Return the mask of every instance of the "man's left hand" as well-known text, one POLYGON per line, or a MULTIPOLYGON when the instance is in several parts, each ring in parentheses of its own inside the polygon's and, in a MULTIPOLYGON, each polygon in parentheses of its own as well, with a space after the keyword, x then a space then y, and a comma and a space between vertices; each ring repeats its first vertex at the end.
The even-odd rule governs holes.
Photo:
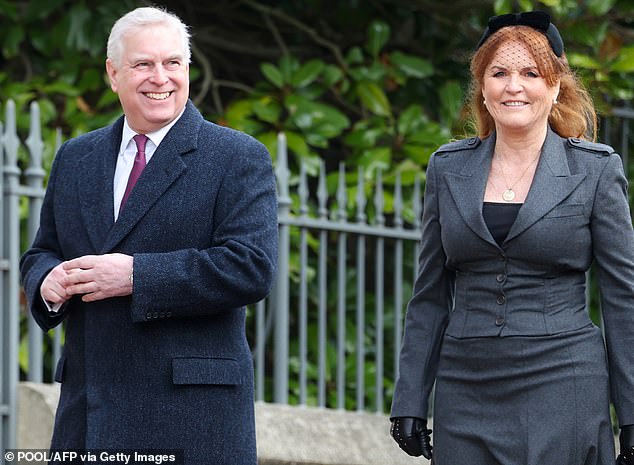
POLYGON ((82 294, 83 302, 91 302, 112 297, 130 295, 132 291, 132 283, 130 279, 133 267, 133 257, 118 253, 101 255, 86 255, 63 263, 63 267, 67 274, 65 286, 67 294, 82 294))

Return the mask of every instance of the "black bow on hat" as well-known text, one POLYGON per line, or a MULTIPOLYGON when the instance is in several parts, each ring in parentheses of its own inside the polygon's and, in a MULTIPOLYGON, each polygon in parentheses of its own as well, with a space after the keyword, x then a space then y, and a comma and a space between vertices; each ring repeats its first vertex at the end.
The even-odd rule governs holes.
POLYGON ((549 14, 542 11, 532 11, 520 13, 499 15, 489 18, 488 26, 477 45, 476 49, 480 48, 485 41, 495 32, 503 27, 523 25, 531 27, 544 33, 548 40, 552 49, 556 56, 561 57, 563 53, 564 47, 563 40, 557 28, 551 23, 549 14))

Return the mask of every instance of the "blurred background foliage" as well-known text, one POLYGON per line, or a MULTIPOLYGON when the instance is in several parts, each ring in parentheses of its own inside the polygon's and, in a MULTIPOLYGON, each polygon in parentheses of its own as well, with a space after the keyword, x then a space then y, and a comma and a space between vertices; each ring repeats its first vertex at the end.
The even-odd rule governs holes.
MULTIPOLYGON (((490 15, 537 9, 550 12, 565 41, 568 58, 591 92, 602 115, 609 115, 613 107, 629 102, 634 94, 634 3, 630 0, 456 0, 449 2, 426 0, 218 0, 212 1, 154 1, 180 16, 192 29, 191 98, 207 119, 250 133, 265 144, 275 159, 278 131, 286 132, 290 157, 291 183, 297 183, 300 163, 313 177, 324 163, 331 195, 335 193, 339 163, 346 162, 349 209, 353 213, 360 166, 369 192, 379 169, 385 186, 392 186, 399 173, 406 199, 410 198, 415 177, 423 177, 427 160, 435 148, 453 138, 462 138, 474 133, 463 103, 468 90, 468 61, 490 15)), ((125 12, 150 3, 128 0, 103 0, 97 3, 79 0, 0 0, 0 107, 13 98, 19 110, 18 127, 22 135, 28 132, 28 106, 34 99, 40 104, 46 153, 45 164, 48 168, 54 155, 55 128, 60 128, 65 139, 111 123, 121 112, 116 95, 110 90, 104 68, 106 39, 113 22, 125 12)), ((393 376, 392 361, 386 358, 386 408, 393 376)), ((385 188, 385 214, 392 212, 391 189, 385 188)), ((413 208, 404 209, 405 219, 412 223, 413 208)), ((372 405, 372 391, 368 393, 367 405, 372 405)), ((369 363, 367 376, 376 369, 369 363)), ((368 322, 369 336, 374 323, 368 322)))
MULTIPOLYGON (((207 118, 257 136, 275 156, 276 132, 285 130, 292 156, 291 169, 296 172, 299 162, 305 162, 309 173, 315 174, 321 159, 330 173, 344 160, 353 174, 361 165, 369 178, 378 167, 385 171, 385 182, 393 182, 395 171, 401 171, 404 185, 412 184, 415 172, 421 172, 433 148, 453 137, 463 137, 472 132, 462 105, 468 86, 468 58, 490 15, 530 9, 547 9, 565 38, 567 55, 590 89, 601 111, 608 114, 613 103, 632 99, 634 83, 634 3, 630 0, 488 0, 442 2, 426 0, 282 0, 278 1, 228 0, 205 2, 182 0, 159 2, 192 26, 193 50, 191 97, 207 118)), ((48 128, 61 127, 66 138, 107 124, 121 114, 116 95, 110 91, 104 71, 105 42, 111 25, 122 13, 146 3, 130 0, 106 0, 96 3, 79 0, 0 0, 0 45, 0 103, 12 98, 22 110, 35 98, 41 105, 43 124, 48 128)), ((20 127, 27 126, 27 114, 23 110, 20 127)), ((355 186, 354 173, 348 181, 355 186)))

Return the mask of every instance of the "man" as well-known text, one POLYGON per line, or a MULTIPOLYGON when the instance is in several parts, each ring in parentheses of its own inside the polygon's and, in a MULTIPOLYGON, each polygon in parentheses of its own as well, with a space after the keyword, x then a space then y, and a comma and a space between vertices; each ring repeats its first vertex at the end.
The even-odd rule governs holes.
POLYGON ((267 150, 250 136, 206 122, 188 99, 189 34, 179 18, 156 8, 138 8, 117 20, 108 39, 106 68, 113 91, 118 94, 125 115, 112 125, 68 141, 60 148, 53 165, 42 210, 40 229, 31 248, 22 256, 21 273, 33 316, 45 331, 66 320, 66 344, 54 378, 62 384, 51 448, 57 449, 184 450, 186 465, 256 464, 252 362, 244 331, 245 305, 265 298, 272 284, 277 260, 277 225, 275 183, 267 150))

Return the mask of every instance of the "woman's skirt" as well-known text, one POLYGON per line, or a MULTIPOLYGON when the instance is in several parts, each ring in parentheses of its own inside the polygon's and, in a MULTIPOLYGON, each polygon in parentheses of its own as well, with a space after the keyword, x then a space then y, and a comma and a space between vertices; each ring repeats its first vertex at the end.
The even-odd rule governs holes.
POLYGON ((489 337, 458 339, 445 335, 441 352, 434 401, 434 465, 613 465, 615 461, 614 440, 609 411, 609 391, 606 354, 600 329, 592 325, 578 330, 550 336, 514 337, 489 337))

